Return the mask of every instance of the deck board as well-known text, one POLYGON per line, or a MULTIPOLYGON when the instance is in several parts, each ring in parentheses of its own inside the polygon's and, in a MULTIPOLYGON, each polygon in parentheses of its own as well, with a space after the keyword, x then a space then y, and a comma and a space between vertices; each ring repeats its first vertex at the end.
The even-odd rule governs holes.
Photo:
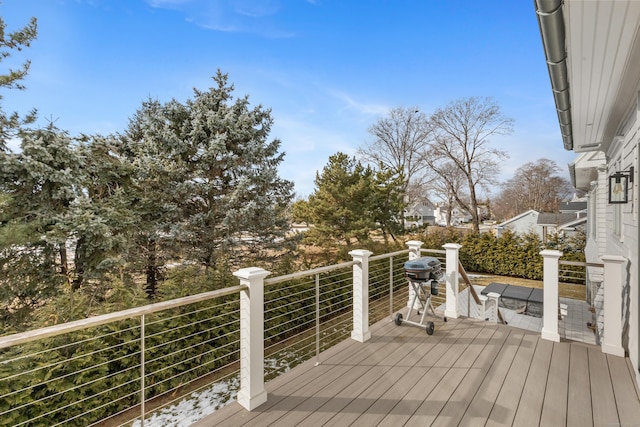
POLYGON ((639 398, 636 385, 629 374, 634 372, 632 368, 629 372, 628 359, 612 356, 607 356, 607 360, 610 370, 618 415, 620 419, 620 425, 631 425, 640 423, 640 409, 636 403, 639 398))
POLYGON ((543 406, 547 382, 547 376, 549 369, 553 347, 553 343, 546 340, 538 340, 532 362, 526 377, 521 396, 516 412, 513 425, 524 427, 531 427, 539 425, 543 406))
POLYGON ((554 343, 548 373, 546 379, 546 388, 541 415, 540 425, 545 426, 555 426, 566 425, 567 415, 567 401, 569 374, 570 346, 554 343))
POLYGON ((493 426, 512 425, 518 405, 520 401, 526 379, 538 340, 538 336, 529 335, 525 335, 519 347, 499 393, 496 399, 500 404, 493 407, 486 425, 493 426))
POLYGON ((366 344, 348 339, 320 355, 320 364, 316 366, 316 359, 307 361, 267 383, 268 401, 250 413, 234 402, 196 423, 191 427, 234 426, 278 426, 315 425, 338 426, 395 426, 504 425, 521 426, 634 424, 640 417, 640 401, 633 374, 626 359, 603 354, 599 347, 571 342, 554 343, 540 339, 538 334, 508 326, 467 319, 436 320, 436 332, 429 337, 423 329, 406 324, 398 326, 386 318, 371 327, 372 337, 366 344))
POLYGON ((485 327, 477 343, 480 351, 473 362, 468 368, 469 369, 465 378, 458 386, 432 425, 445 427, 459 424, 473 398, 477 393, 489 370, 490 363, 496 356, 509 335, 507 328, 499 328, 485 327))
POLYGON ((593 425, 593 419, 592 412, 584 409, 591 407, 590 376, 588 358, 588 348, 581 346, 573 346, 570 353, 569 382, 567 405, 567 424, 572 425, 589 426, 593 425))
POLYGON ((592 397, 591 401, 593 412, 593 419, 594 425, 619 425, 619 421, 613 388, 610 377, 610 373, 607 361, 607 355, 595 348, 588 348, 589 371, 591 382, 591 393, 592 397))
POLYGON ((492 364, 478 392, 474 397, 461 422, 464 425, 473 425, 484 424, 493 410, 495 405, 501 406, 501 403, 496 400, 501 388, 508 373, 515 356, 524 336, 523 332, 513 329, 492 364))

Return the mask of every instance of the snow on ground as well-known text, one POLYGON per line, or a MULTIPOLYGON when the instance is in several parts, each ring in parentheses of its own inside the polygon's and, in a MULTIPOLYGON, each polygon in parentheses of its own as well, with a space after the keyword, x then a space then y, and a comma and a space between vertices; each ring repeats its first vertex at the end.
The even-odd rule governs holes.
MULTIPOLYGON (((157 427, 166 427, 170 426, 181 427, 187 427, 235 400, 239 386, 239 381, 237 377, 222 382, 216 383, 207 388, 202 391, 193 393, 187 398, 171 406, 165 408, 145 419, 144 426, 157 427)), ((142 423, 138 420, 132 424, 132 427, 140 427, 142 423)))
MULTIPOLYGON (((227 380, 212 384, 203 390, 192 394, 177 403, 162 409, 145 419, 144 427, 187 427, 219 409, 236 400, 238 391, 240 386, 238 377, 234 377, 227 380)), ((264 363, 267 372, 277 371, 283 373, 291 369, 290 360, 291 354, 286 354, 280 359, 266 359, 264 363)), ((141 427, 141 420, 136 420, 131 427, 141 427)))

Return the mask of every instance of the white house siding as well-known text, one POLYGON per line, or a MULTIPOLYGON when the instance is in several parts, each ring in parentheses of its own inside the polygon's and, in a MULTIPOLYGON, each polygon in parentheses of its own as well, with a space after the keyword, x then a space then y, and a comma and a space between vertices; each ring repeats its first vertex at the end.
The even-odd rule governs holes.
POLYGON ((598 217, 605 219, 604 223, 599 221, 600 230, 606 235, 604 253, 625 256, 629 261, 628 268, 629 280, 623 288, 622 307, 624 325, 623 336, 623 344, 628 351, 630 359, 634 367, 638 383, 640 383, 640 291, 638 283, 638 252, 640 240, 638 222, 638 178, 635 179, 629 194, 629 203, 621 205, 608 204, 608 176, 617 171, 628 171, 633 165, 636 177, 639 165, 637 155, 640 145, 640 139, 638 131, 639 124, 637 106, 633 105, 634 114, 626 116, 627 122, 620 124, 620 132, 609 148, 607 155, 609 168, 604 176, 604 184, 599 180, 599 187, 604 189, 604 202, 598 205, 606 207, 605 215, 598 217), (616 217, 621 212, 621 225, 620 236, 614 233, 616 217))
POLYGON ((640 92, 640 1, 632 0, 587 1, 579 0, 536 0, 535 4, 557 109, 565 147, 579 153, 603 151, 605 168, 598 168, 598 181, 594 200, 598 205, 596 212, 597 229, 595 241, 590 242, 588 256, 601 255, 625 256, 628 260, 626 281, 620 301, 626 326, 623 341, 633 364, 637 381, 640 385, 640 317, 639 264, 640 219, 638 211, 638 183, 640 140, 639 96, 640 92), (617 171, 628 171, 631 166, 635 167, 634 179, 629 203, 617 206, 608 204, 608 176, 617 171))
MULTIPOLYGON (((623 292, 623 317, 627 317, 629 329, 627 334, 628 340, 627 346, 630 358, 634 365, 638 383, 640 383, 640 290, 638 273, 639 265, 638 255, 639 249, 640 232, 638 210, 638 179, 634 179, 629 197, 631 202, 623 207, 623 245, 626 253, 624 254, 629 260, 629 281, 626 288, 623 292)), ((633 107, 632 118, 625 134, 622 156, 624 170, 634 167, 636 176, 639 169, 638 158, 638 151, 640 147, 640 136, 638 129, 640 124, 638 107, 638 103, 633 107)))
POLYGON ((509 229, 513 233, 517 235, 522 235, 532 231, 538 234, 538 235, 542 240, 542 228, 537 225, 539 213, 535 211, 528 211, 526 214, 507 221, 497 226, 497 236, 500 237, 503 229, 509 229))
MULTIPOLYGON (((639 112, 634 104, 633 109, 636 114, 626 115, 627 122, 620 124, 620 133, 610 146, 606 154, 608 164, 598 168, 598 175, 589 192, 588 204, 595 203, 595 234, 588 233, 585 253, 587 261, 599 263, 602 255, 621 255, 628 259, 628 281, 624 287, 621 299, 624 327, 623 332, 623 344, 635 369, 638 383, 640 384, 640 311, 639 262, 638 256, 640 236, 639 217, 639 178, 635 179, 629 194, 629 203, 622 205, 608 204, 608 177, 617 171, 628 171, 633 165, 636 177, 640 167, 638 156, 640 148, 640 125, 639 112), (621 226, 619 235, 615 233, 615 215, 620 215, 621 226)), ((598 280, 596 276, 590 279, 598 280)))
POLYGON ((607 238, 610 231, 607 227, 607 211, 609 206, 608 203, 608 180, 606 166, 598 170, 597 203, 596 215, 597 217, 597 231, 596 233, 597 237, 598 257, 595 261, 599 262, 599 257, 605 254, 607 247, 607 238))

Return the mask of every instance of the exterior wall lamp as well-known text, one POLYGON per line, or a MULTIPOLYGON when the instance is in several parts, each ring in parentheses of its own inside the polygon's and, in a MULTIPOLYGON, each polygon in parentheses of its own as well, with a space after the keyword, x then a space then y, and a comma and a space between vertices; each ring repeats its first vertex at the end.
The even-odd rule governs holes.
POLYGON ((630 167, 629 171, 619 171, 609 176, 609 204, 624 204, 628 203, 628 196, 629 184, 634 183, 634 167, 630 167))

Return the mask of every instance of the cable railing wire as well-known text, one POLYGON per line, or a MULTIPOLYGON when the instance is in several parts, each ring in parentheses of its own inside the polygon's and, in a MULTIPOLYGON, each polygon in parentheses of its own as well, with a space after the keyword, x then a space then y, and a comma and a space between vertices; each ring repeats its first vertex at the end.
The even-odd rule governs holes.
MULTIPOLYGON (((195 389, 188 384, 207 378, 234 378, 239 371, 239 300, 209 304, 219 298, 238 294, 245 287, 236 286, 229 289, 155 304, 37 331, 32 337, 12 336, 10 340, 0 340, 0 349, 25 343, 36 351, 28 355, 16 354, 14 358, 0 362, 0 366, 52 357, 61 359, 27 370, 30 376, 37 377, 47 369, 58 369, 64 361, 71 362, 70 370, 40 383, 46 386, 54 382, 87 377, 85 381, 42 398, 41 404, 53 399, 52 406, 18 425, 47 422, 53 416, 60 425, 81 419, 88 424, 101 422, 92 418, 97 413, 127 425, 186 397, 178 390, 195 389), (101 382, 105 384, 121 377, 119 384, 58 406, 63 394, 95 389, 101 382), (75 341, 43 350, 29 344, 42 338, 47 339, 67 333, 68 339, 75 341), (106 333, 88 338, 84 336, 89 330, 104 325, 106 333), (136 326, 127 322, 146 315, 154 315, 136 326), (104 368, 110 364, 123 368, 110 371, 104 368), (89 366, 82 366, 89 359, 100 359, 89 366), (145 386, 142 399, 136 383, 145 386), (135 412, 135 405, 141 406, 142 415, 135 412), (77 347, 87 346, 85 354, 77 347), (221 309, 221 314, 207 315, 221 309), (130 362, 142 359, 144 364, 130 362), (156 401, 162 395, 170 398, 156 401), (113 357, 106 356, 125 352, 113 357), (68 352, 69 358, 61 357, 68 352)), ((352 267, 358 263, 353 261, 265 280, 265 335, 268 343, 265 347, 265 355, 290 359, 296 355, 306 359, 348 337, 352 326, 353 300, 352 267), (291 310, 284 314, 282 305, 291 310), (281 334, 285 339, 276 339, 281 334)), ((406 256, 407 250, 370 257, 370 307, 379 311, 378 305, 384 306, 394 293, 401 294, 407 291, 402 285, 402 275, 397 272, 406 256)), ((29 386, 20 384, 20 388, 0 397, 5 398, 29 391, 29 386)), ((27 410, 28 406, 10 407, 6 413, 27 410)), ((12 373, 0 381, 19 378, 12 373)), ((283 369, 276 360, 273 371, 283 369)))

